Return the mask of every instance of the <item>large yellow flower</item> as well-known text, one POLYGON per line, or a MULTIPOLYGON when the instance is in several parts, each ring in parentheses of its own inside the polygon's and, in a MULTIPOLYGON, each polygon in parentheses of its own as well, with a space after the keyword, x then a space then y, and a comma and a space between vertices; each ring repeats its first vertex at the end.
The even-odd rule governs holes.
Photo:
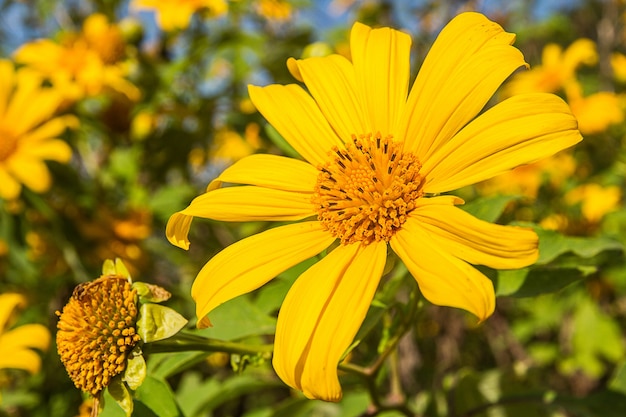
POLYGON ((192 15, 201 10, 207 10, 210 16, 217 17, 224 15, 228 10, 228 3, 224 0, 132 0, 130 7, 139 10, 154 10, 156 13, 156 19, 159 27, 165 31, 170 31, 182 29, 186 29, 189 25, 192 15))
POLYGON ((101 14, 95 14, 86 18, 81 33, 65 33, 61 43, 56 43, 49 39, 41 39, 25 44, 16 51, 15 56, 16 61, 30 66, 38 71, 64 92, 68 100, 79 100, 86 96, 92 96, 100 94, 109 88, 125 95, 132 100, 138 100, 140 96, 140 90, 125 78, 129 71, 127 64, 124 60, 126 46, 120 29, 115 24, 110 24, 105 16, 101 14))
POLYGON ((515 37, 479 13, 463 13, 445 26, 426 58, 409 93, 410 36, 388 28, 372 29, 356 22, 350 35, 352 62, 339 55, 288 61, 292 74, 306 85, 308 92, 298 85, 250 86, 250 98, 265 117, 303 157, 305 161, 270 155, 249 155, 228 168, 189 206, 171 217, 165 232, 172 243, 187 249, 187 236, 193 215, 221 221, 305 221, 279 226, 239 241, 213 257, 198 274, 192 289, 200 326, 209 325, 205 315, 223 302, 258 288, 288 268, 322 252, 338 240, 338 245, 297 279, 284 300, 277 321, 273 367, 288 385, 303 391, 307 397, 335 401, 342 397, 336 366, 362 323, 383 273, 388 247, 398 255, 416 280, 424 297, 434 304, 464 308, 483 320, 493 313, 495 301, 493 284, 471 264, 500 268, 520 268, 533 263, 538 255, 536 234, 529 229, 494 225, 477 219, 455 206, 463 201, 445 192, 478 182, 518 166, 553 154, 582 140, 575 120, 566 104, 555 95, 540 93, 515 96, 478 115, 501 83, 525 62, 521 53, 511 45, 515 37), (223 182, 246 185, 220 188, 223 182))
POLYGON ((50 342, 50 332, 46 327, 40 324, 26 324, 13 329, 9 330, 11 319, 16 309, 25 306, 26 300, 22 295, 14 293, 0 294, 0 369, 10 368, 15 369, 22 369, 34 374, 38 372, 41 366, 41 357, 32 349, 36 349, 44 351, 48 349, 50 342))
POLYGON ((77 123, 75 117, 67 116, 52 118, 64 98, 57 89, 42 87, 42 78, 27 67, 16 71, 10 61, 0 60, 0 198, 13 199, 19 195, 23 184, 36 192, 44 192, 50 187, 51 181, 50 174, 44 160, 53 160, 61 162, 68 162, 72 154, 71 148, 64 141, 55 138, 69 126, 73 126, 77 123))

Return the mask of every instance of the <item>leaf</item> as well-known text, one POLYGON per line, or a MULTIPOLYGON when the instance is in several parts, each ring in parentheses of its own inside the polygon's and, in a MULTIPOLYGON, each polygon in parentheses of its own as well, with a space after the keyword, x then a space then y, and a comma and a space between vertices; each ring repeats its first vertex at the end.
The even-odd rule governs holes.
POLYGON ((588 267, 583 266, 576 268, 525 268, 520 270, 510 271, 498 271, 497 279, 495 285, 497 295, 504 295, 521 298, 522 297, 533 297, 542 294, 550 293, 560 290, 573 283, 581 280, 595 271, 595 267, 588 267))
POLYGON ((127 387, 122 380, 122 379, 120 374, 112 379, 107 389, 107 390, 113 399, 122 409, 125 413, 127 417, 131 417, 133 410, 133 400, 131 395, 127 387))
POLYGON ((229 301, 221 305, 211 312, 210 317, 213 327, 200 330, 196 333, 204 337, 224 340, 234 340, 257 335, 267 335, 275 333, 275 327, 276 319, 269 316, 249 301, 248 296, 242 296, 229 301))
POLYGON ((545 265, 553 261, 559 256, 570 252, 582 258, 591 258, 599 254, 604 251, 624 251, 623 244, 615 240, 605 237, 595 237, 589 238, 565 236, 555 231, 547 230, 542 229, 535 225, 531 225, 539 236, 539 258, 535 265, 545 265))
POLYGON ((210 353, 206 352, 187 351, 185 352, 152 353, 149 357, 148 367, 152 376, 159 378, 164 379, 183 371, 204 360, 210 353))
POLYGON ((140 298, 140 302, 145 303, 159 303, 167 300, 171 297, 171 293, 159 286, 142 282, 133 282, 133 288, 137 290, 137 293, 140 298))
POLYGON ((500 216, 510 202, 521 199, 521 196, 511 195, 498 195, 479 198, 459 207, 467 212, 482 220, 490 222, 495 222, 500 216))
POLYGON ((617 366, 613 376, 608 384, 609 388, 614 391, 621 392, 622 394, 626 394, 626 361, 622 361, 622 363, 617 366))
POLYGON ((559 405, 579 417, 623 417, 626 409, 626 395, 620 392, 609 390, 603 390, 591 394, 585 397, 578 398, 570 397, 563 397, 557 396, 555 400, 555 404, 559 405))
POLYGON ((137 329, 138 333, 144 342, 147 343, 165 339, 175 334, 185 326, 188 321, 181 315, 171 308, 156 304, 149 303, 141 305, 139 317, 137 324, 137 329))
POLYGON ((159 379, 148 376, 135 393, 136 401, 140 402, 155 413, 156 416, 161 417, 182 417, 181 412, 174 398, 174 394, 167 383, 159 379))
POLYGON ((136 390, 141 385, 145 378, 147 370, 146 363, 139 346, 137 346, 131 351, 131 355, 127 361, 126 371, 125 369, 123 379, 131 390, 136 390))

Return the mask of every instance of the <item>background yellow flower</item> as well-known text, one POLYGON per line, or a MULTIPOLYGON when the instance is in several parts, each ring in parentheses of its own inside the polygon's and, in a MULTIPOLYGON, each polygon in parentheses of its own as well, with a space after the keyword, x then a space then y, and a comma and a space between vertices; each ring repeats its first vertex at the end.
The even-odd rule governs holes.
POLYGON ((206 10, 211 17, 218 17, 225 14, 228 10, 228 3, 224 0, 132 0, 130 7, 139 10, 154 10, 156 14, 156 19, 159 27, 165 31, 170 31, 184 29, 188 27, 193 14, 202 10, 206 10))
POLYGON ((22 184, 39 193, 47 191, 51 184, 51 177, 44 160, 52 160, 65 163, 71 159, 72 151, 68 144, 57 137, 63 133, 67 127, 76 127, 78 121, 72 116, 53 117, 63 100, 63 95, 55 88, 42 87, 43 80, 40 75, 27 68, 15 70, 11 62, 0 59, 0 198, 13 199, 19 196, 22 184))

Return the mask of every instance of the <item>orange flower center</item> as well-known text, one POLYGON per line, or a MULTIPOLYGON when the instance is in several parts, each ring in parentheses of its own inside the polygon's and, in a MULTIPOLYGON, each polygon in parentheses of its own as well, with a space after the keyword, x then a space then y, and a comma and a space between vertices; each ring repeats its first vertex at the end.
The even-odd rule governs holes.
POLYGON ((135 329, 137 315, 136 292, 126 278, 115 275, 108 275, 91 282, 80 284, 75 289, 67 305, 63 308, 63 312, 56 312, 59 317, 57 337, 56 337, 58 353, 69 375, 76 387, 95 396, 108 386, 112 378, 125 370, 127 357, 140 338, 135 329))
POLYGON ((415 208, 415 201, 425 194, 422 190, 424 177, 419 174, 421 164, 416 156, 402 151, 403 142, 394 142, 392 136, 382 138, 379 132, 374 136, 370 134, 353 137, 353 141, 344 149, 334 148, 330 154, 333 159, 319 168, 320 172, 312 199, 313 204, 318 208, 318 219, 322 225, 344 244, 359 242, 367 244, 377 241, 388 241, 407 219, 407 215, 415 208))
POLYGON ((7 160, 15 151, 17 148, 18 141, 16 137, 12 134, 6 130, 0 127, 0 162, 7 160))

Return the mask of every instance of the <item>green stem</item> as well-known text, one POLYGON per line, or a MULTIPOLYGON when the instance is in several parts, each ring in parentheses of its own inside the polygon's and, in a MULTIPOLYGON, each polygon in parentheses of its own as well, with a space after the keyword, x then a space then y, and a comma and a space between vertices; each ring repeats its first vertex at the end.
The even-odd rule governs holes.
POLYGON ((271 355, 273 348, 273 344, 255 345, 211 339, 188 333, 181 332, 167 339, 150 343, 144 346, 144 350, 153 353, 194 351, 215 352, 222 352, 236 354, 248 355, 264 354, 271 355))

